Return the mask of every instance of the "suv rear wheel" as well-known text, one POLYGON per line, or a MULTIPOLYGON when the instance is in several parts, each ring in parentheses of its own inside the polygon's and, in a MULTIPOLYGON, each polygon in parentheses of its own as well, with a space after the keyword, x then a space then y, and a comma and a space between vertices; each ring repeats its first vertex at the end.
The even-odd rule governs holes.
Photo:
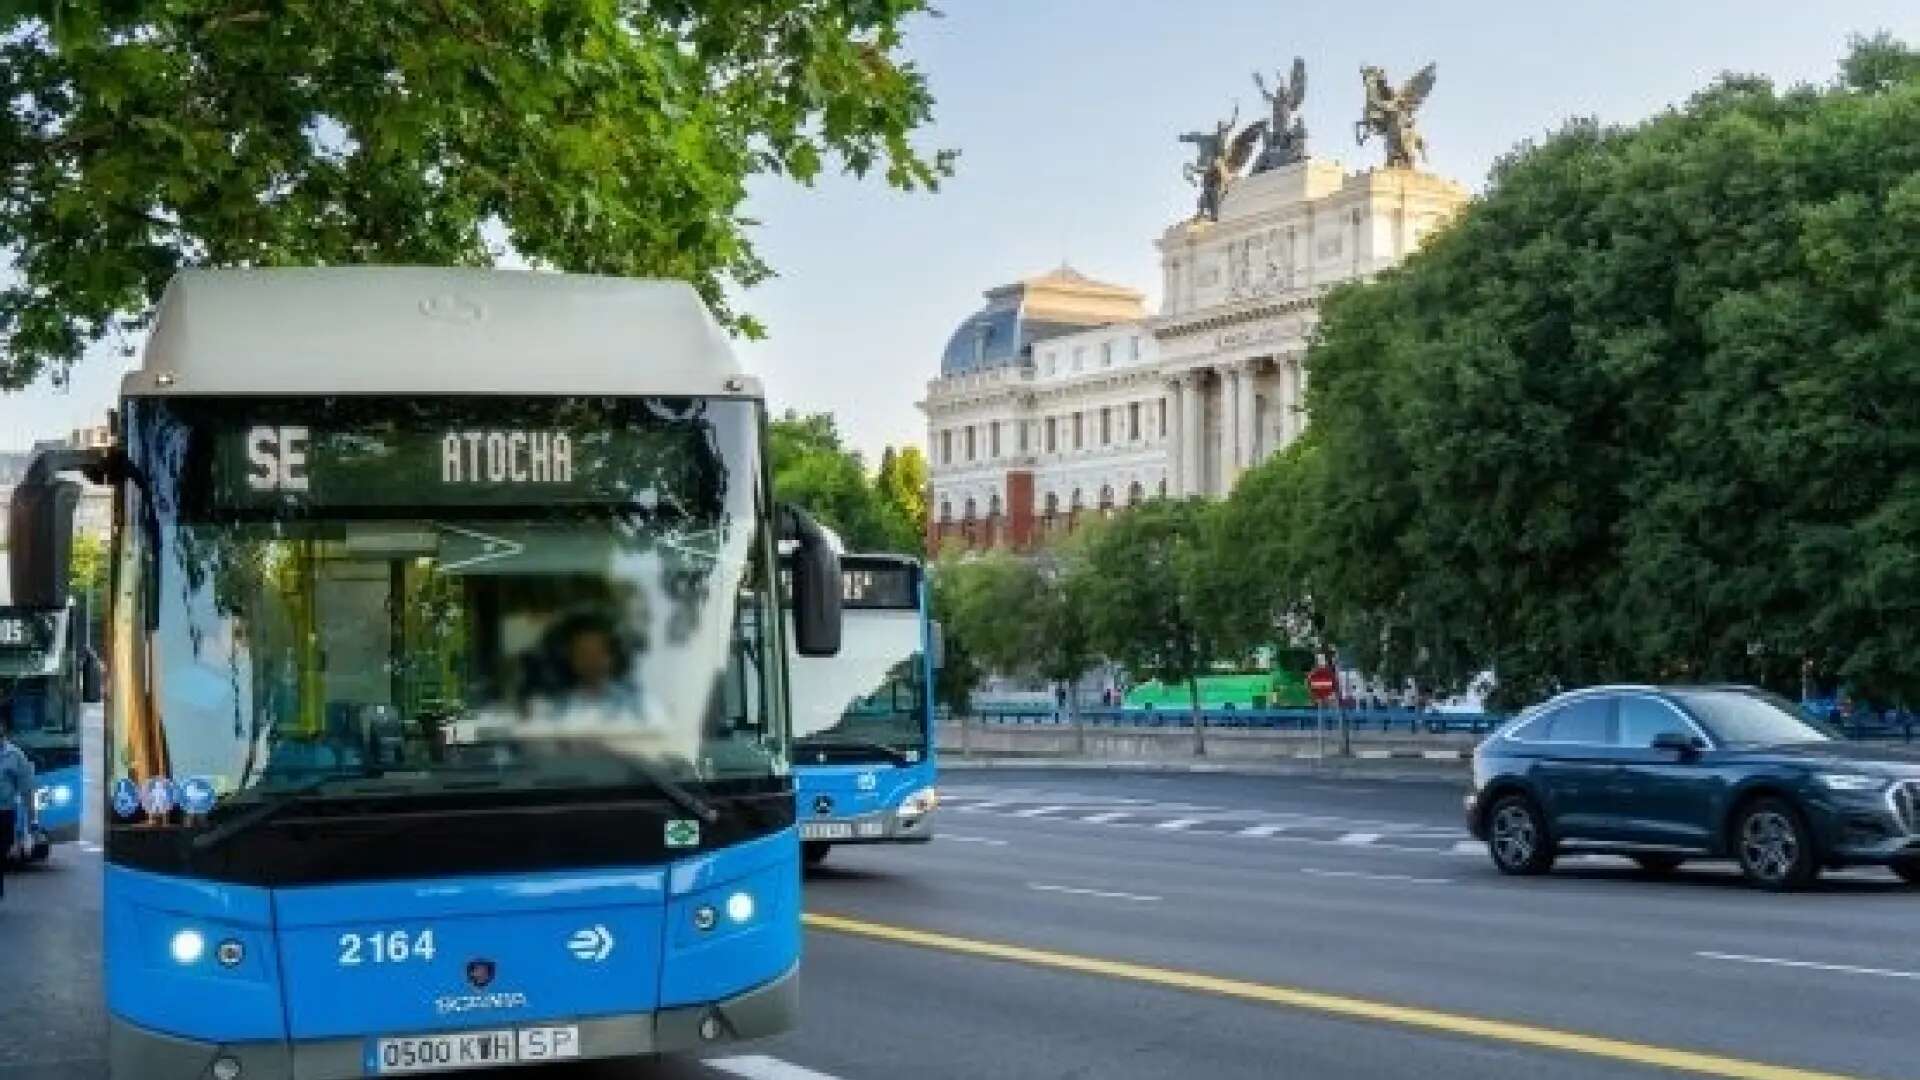
POLYGON ((803 841, 801 846, 803 859, 805 866, 810 867, 818 866, 823 863, 831 847, 831 843, 820 841, 803 841))
POLYGON ((1522 794, 1510 794, 1498 800, 1489 812, 1487 833, 1489 850, 1495 865, 1501 872, 1512 875, 1539 875, 1550 871, 1554 861, 1553 847, 1544 817, 1532 799, 1522 794))
POLYGON ((1820 869, 1811 834, 1799 812, 1790 804, 1778 798, 1767 797, 1756 800, 1742 808, 1733 823, 1732 839, 1737 861, 1750 884, 1774 891, 1787 891, 1805 887, 1817 877, 1820 869))

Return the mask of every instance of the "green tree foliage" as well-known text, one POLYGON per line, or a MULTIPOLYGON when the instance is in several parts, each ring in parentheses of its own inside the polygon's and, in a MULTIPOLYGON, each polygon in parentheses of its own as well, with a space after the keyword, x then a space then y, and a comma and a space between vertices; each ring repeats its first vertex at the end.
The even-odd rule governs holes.
POLYGON ((945 624, 950 638, 964 641, 970 654, 983 668, 1006 675, 1032 675, 1054 682, 1074 682, 1095 663, 1086 615, 1085 580, 1077 547, 1070 545, 1041 557, 1019 556, 1000 549, 973 555, 948 555, 937 567, 938 588, 949 598, 945 624))
POLYGON ((923 543, 920 528, 885 489, 885 477, 869 478, 860 455, 846 446, 832 416, 824 413, 802 416, 792 411, 769 424, 769 454, 776 498, 801 507, 838 533, 849 552, 893 552, 919 555, 923 543))
POLYGON ((501 256, 500 240, 533 265, 571 271, 688 279, 729 324, 756 333, 756 323, 728 308, 727 288, 754 284, 771 273, 750 244, 742 206, 750 176, 775 174, 806 183, 831 166, 909 190, 933 186, 952 166, 949 153, 922 154, 909 140, 932 116, 926 79, 902 57, 902 25, 927 10, 926 0, 651 0, 642 4, 591 0, 298 0, 253 4, 231 0, 26 0, 0 9, 0 246, 18 272, 0 293, 0 386, 20 388, 45 369, 61 375, 92 341, 142 324, 165 282, 180 267, 402 263, 488 265, 501 256))
POLYGON ((968 639, 962 608, 968 603, 966 596, 970 584, 964 576, 962 557, 955 555, 944 555, 933 564, 929 581, 933 617, 940 622, 943 634, 944 662, 935 674, 935 699, 950 710, 964 711, 970 706, 969 695, 985 674, 968 639))
POLYGON ((1491 663, 1511 696, 1606 679, 1742 679, 1794 690, 1803 656, 1873 694, 1920 701, 1920 301, 1920 56, 1885 36, 1857 42, 1835 86, 1778 91, 1762 79, 1726 77, 1673 111, 1629 128, 1579 122, 1502 160, 1485 195, 1400 269, 1328 297, 1312 358, 1309 500, 1316 508, 1300 539, 1315 611, 1367 667, 1458 679, 1491 663))
POLYGON ((1207 550, 1203 533, 1205 519, 1212 509, 1200 501, 1158 501, 1143 504, 1089 530, 1073 573, 1071 593, 1087 631, 1091 648, 1125 666, 1136 677, 1153 677, 1170 684, 1187 684, 1195 714, 1199 709, 1197 678, 1223 652, 1218 620, 1205 607, 1205 591, 1200 587, 1207 550))
POLYGON ((884 449, 874 481, 882 497, 899 519, 907 523, 913 529, 913 539, 909 542, 917 547, 925 536, 928 516, 927 502, 930 480, 927 461, 918 447, 909 445, 898 449, 889 446, 884 449))

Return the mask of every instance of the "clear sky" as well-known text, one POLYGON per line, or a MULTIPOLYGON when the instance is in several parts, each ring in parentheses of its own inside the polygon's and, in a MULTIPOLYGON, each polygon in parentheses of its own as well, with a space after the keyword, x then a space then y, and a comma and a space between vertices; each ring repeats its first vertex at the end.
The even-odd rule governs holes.
MULTIPOLYGON (((1070 261, 1085 273, 1140 289, 1156 304, 1159 276, 1153 238, 1192 209, 1192 192, 1179 173, 1190 152, 1174 136, 1225 118, 1239 101, 1243 120, 1264 115, 1250 72, 1285 70, 1297 53, 1309 64, 1307 119, 1312 153, 1361 169, 1379 163, 1379 143, 1355 147, 1352 128, 1361 104, 1359 65, 1381 64, 1396 83, 1427 61, 1438 61, 1438 81, 1422 117, 1433 169, 1479 188, 1495 156, 1577 114, 1626 123, 1681 100, 1724 70, 1754 72, 1784 83, 1830 79, 1849 33, 1886 29, 1920 43, 1920 2, 1913 0, 1618 0, 1603 4, 1544 3, 1539 0, 1376 0, 1365 4, 1261 0, 939 0, 946 15, 914 24, 907 48, 929 75, 939 105, 923 143, 960 149, 959 173, 937 195, 899 195, 874 182, 826 181, 809 190, 772 182, 758 185, 747 212, 762 222, 757 242, 781 275, 743 298, 771 329, 767 340, 742 346, 749 365, 765 378, 774 409, 831 410, 872 463, 883 444, 921 441, 924 427, 915 407, 951 329, 978 304, 984 289, 1070 261)), ((78 371, 65 392, 45 387, 0 399, 0 447, 16 447, 98 416, 108 404, 125 360, 103 354, 78 371)))

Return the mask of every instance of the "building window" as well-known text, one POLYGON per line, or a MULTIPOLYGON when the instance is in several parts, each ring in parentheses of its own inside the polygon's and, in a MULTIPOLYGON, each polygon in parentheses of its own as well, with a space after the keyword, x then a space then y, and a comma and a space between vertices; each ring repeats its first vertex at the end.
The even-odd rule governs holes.
POLYGON ((970 425, 964 430, 966 457, 969 462, 976 460, 976 431, 974 426, 970 425))
POLYGON ((1100 414, 1101 444, 1105 446, 1111 444, 1111 409, 1107 407, 1102 407, 1100 414))
POLYGON ((1085 346, 1076 346, 1073 351, 1073 371, 1077 373, 1083 370, 1085 358, 1086 350, 1085 346))
POLYGON ((1057 418, 1050 417, 1045 420, 1045 452, 1049 454, 1057 453, 1057 418))
POLYGON ((996 491, 990 494, 988 514, 989 520, 996 520, 1001 516, 1002 510, 1002 503, 999 493, 996 491))
POLYGON ((1084 413, 1076 411, 1073 415, 1073 448, 1077 451, 1084 448, 1084 413))
POLYGON ((1128 441, 1137 441, 1141 438, 1140 425, 1140 403, 1136 401, 1129 404, 1128 441))
POLYGON ((1137 480, 1131 483, 1128 493, 1128 506, 1137 506, 1145 499, 1145 493, 1142 484, 1137 480))
POLYGON ((1168 428, 1168 403, 1166 397, 1158 399, 1158 427, 1157 434, 1159 438, 1166 439, 1168 428))
POLYGON ((941 458, 942 464, 949 465, 953 464, 952 445, 952 430, 941 431, 941 458))
POLYGON ((1164 499, 1167 495, 1167 482, 1164 477, 1159 480, 1157 489, 1158 497, 1164 499))
POLYGON ((1057 493, 1049 492, 1046 496, 1044 504, 1043 521, 1043 528, 1050 533, 1054 529, 1059 510, 1059 502, 1057 493))
POLYGON ((1103 485, 1100 491, 1099 509, 1103 518, 1110 518, 1115 508, 1113 488, 1109 485, 1103 485))
POLYGON ((952 523, 952 508, 950 500, 943 499, 940 506, 940 521, 944 525, 952 523))
POLYGON ((975 521, 977 517, 977 504, 975 498, 970 496, 965 499, 963 510, 963 520, 968 523, 975 521))
POLYGON ((1106 341, 1101 344, 1102 364, 1103 367, 1111 367, 1113 362, 1113 341, 1106 341))
POLYGON ((1029 451, 1029 421, 1022 421, 1016 421, 1018 452, 1023 455, 1029 451))
POLYGON ((1136 362, 1140 359, 1141 349, 1141 339, 1137 336, 1129 338, 1130 360, 1136 362))
POLYGON ((998 459, 1001 455, 1000 423, 996 421, 991 424, 989 429, 990 439, 990 456, 994 459, 998 459))
POLYGON ((1045 354, 1045 371, 1048 376, 1052 376, 1056 374, 1057 368, 1057 352, 1053 350, 1048 350, 1045 354))
POLYGON ((1073 528, 1084 506, 1084 502, 1081 489, 1077 488, 1073 491, 1070 501, 1068 511, 1068 525, 1069 531, 1073 528))

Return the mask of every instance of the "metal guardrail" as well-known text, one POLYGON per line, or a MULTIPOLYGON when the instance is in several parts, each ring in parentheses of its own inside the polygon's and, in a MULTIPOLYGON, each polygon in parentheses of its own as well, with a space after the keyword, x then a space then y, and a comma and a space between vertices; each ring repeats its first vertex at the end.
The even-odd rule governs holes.
MULTIPOLYGON (((1345 711, 1353 732, 1420 735, 1486 735, 1510 718, 1504 714, 1477 712, 1427 712, 1390 708, 1353 708, 1345 711)), ((1203 722, 1209 728, 1311 733, 1317 730, 1337 730, 1341 721, 1338 711, 1307 708, 1252 709, 1202 709, 1203 722)), ((1186 710, 1126 709, 1107 707, 1081 707, 1078 717, 1088 729, 1192 729, 1192 713, 1186 710)), ((1851 740, 1910 742, 1920 741, 1920 714, 1891 712, 1879 715, 1864 715, 1829 723, 1851 740)), ((967 719, 985 726, 1072 726, 1073 718, 1062 709, 1016 707, 972 709, 967 719)), ((940 719, 952 719, 951 709, 942 708, 940 719)))

